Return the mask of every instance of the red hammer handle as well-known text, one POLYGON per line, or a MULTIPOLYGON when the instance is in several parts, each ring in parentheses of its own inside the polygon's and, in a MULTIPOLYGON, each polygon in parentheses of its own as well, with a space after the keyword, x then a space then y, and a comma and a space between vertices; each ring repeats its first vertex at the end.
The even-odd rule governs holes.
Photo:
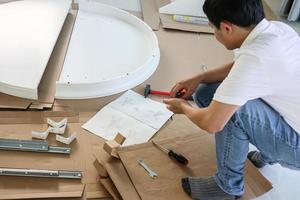
POLYGON ((151 89, 150 94, 159 95, 166 96, 170 96, 170 92, 166 92, 154 90, 152 90, 151 89))

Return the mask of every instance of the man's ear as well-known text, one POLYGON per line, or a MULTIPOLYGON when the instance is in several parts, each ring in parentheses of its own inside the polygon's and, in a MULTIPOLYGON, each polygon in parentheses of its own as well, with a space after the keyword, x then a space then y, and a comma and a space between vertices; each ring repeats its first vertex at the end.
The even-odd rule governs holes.
POLYGON ((221 22, 220 23, 220 29, 224 32, 228 34, 228 33, 232 33, 233 29, 233 28, 232 24, 228 22, 223 21, 221 22))

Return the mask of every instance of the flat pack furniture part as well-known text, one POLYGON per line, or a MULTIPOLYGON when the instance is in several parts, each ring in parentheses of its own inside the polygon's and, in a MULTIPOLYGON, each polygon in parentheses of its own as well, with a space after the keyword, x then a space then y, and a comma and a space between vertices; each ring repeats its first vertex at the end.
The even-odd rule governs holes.
POLYGON ((49 118, 47 118, 47 122, 49 126, 47 130, 43 132, 36 131, 32 131, 32 133, 31 133, 33 138, 41 139, 43 140, 47 139, 47 138, 50 132, 51 133, 60 134, 64 134, 66 130, 68 119, 69 118, 64 118, 64 119, 58 122, 56 122, 49 118))
POLYGON ((117 153, 116 148, 120 147, 125 141, 126 140, 126 136, 125 138, 121 133, 118 133, 113 140, 107 141, 104 143, 103 148, 108 154, 116 158, 119 158, 117 153))
MULTIPOLYGON (((32 137, 35 138, 39 139, 46 140, 49 134, 49 133, 53 133, 58 135, 60 134, 64 134, 66 129, 67 125, 63 125, 63 127, 58 128, 54 128, 49 126, 47 130, 43 132, 36 131, 32 131, 32 137)), ((63 140, 65 139, 61 139, 64 137, 62 137, 59 139, 63 140)), ((72 141, 74 140, 73 138, 72 141)), ((73 135, 72 137, 74 137, 73 135)))
POLYGON ((204 0, 175 0, 169 4, 159 8, 159 12, 163 14, 176 15, 180 15, 198 17, 202 17, 206 18, 206 16, 202 9, 203 3, 204 5, 204 0))
POLYGON ((81 99, 101 97, 116 94, 132 88, 142 83, 154 73, 158 65, 160 58, 160 53, 157 39, 155 34, 149 26, 141 20, 129 13, 113 7, 99 3, 90 1, 80 3, 79 9, 72 36, 70 42, 65 61, 64 66, 59 79, 56 84, 56 99, 81 99))
POLYGON ((108 192, 112 197, 115 200, 121 200, 122 198, 119 193, 116 187, 109 176, 105 168, 102 159, 100 162, 98 158, 96 158, 93 164, 97 171, 100 177, 100 182, 102 185, 108 192))
POLYGON ((49 134, 49 127, 46 131, 42 132, 36 131, 32 131, 32 138, 40 139, 45 140, 46 140, 49 134))
POLYGON ((50 146, 49 146, 47 141, 38 141, 26 140, 6 139, 0 139, 0 150, 4 150, 23 151, 36 152, 45 153, 49 153, 66 154, 70 154, 71 152, 71 148, 66 147, 50 146))
POLYGON ((67 125, 63 125, 62 127, 57 128, 51 127, 49 126, 48 130, 50 133, 59 134, 64 134, 66 129, 67 125))
POLYGON ((107 178, 102 178, 101 177, 100 182, 103 186, 108 192, 112 197, 115 200, 122 200, 122 198, 112 181, 109 177, 107 178))
POLYGON ((59 35, 71 5, 71 0, 25 0, 0 5, 0 24, 1 28, 0 37, 1 44, 0 51, 0 92, 19 97, 38 100, 38 88, 46 67, 59 35))
POLYGON ((48 132, 56 134, 64 134, 67 126, 67 120, 68 122, 67 118, 65 118, 62 120, 58 122, 56 122, 52 120, 49 118, 47 118, 47 122, 49 126, 47 130, 48 132))
POLYGON ((76 141, 76 133, 71 134, 69 137, 64 137, 60 135, 56 135, 56 141, 58 141, 64 144, 70 145, 68 144, 71 144, 75 139, 76 141))
POLYGON ((141 199, 129 177, 125 168, 120 160, 114 159, 115 160, 111 160, 104 165, 105 169, 106 169, 108 174, 121 196, 124 200, 141 200, 141 199))
POLYGON ((49 118, 47 118, 47 121, 48 125, 49 125, 54 128, 60 128, 66 125, 67 125, 68 120, 69 119, 65 118, 62 120, 57 122, 49 118))
MULTIPOLYGON (((162 152, 152 144, 148 143, 126 147, 122 147, 118 149, 119 156, 137 192, 143 200, 148 200, 153 199, 153 194, 155 194, 155 199, 160 200, 165 200, 169 199, 176 200, 186 200, 190 199, 181 188, 181 178, 191 176, 210 176, 214 174, 216 169, 215 152, 214 137, 207 134, 202 136, 192 136, 168 139, 158 142, 162 145, 166 145, 177 149, 185 155, 190 160, 190 164, 187 166, 179 166, 176 162, 169 159, 167 155, 162 152), (137 159, 143 159, 159 176, 154 180, 145 174, 145 170, 141 168, 137 162, 137 159)), ((252 199, 261 195, 269 191, 272 187, 269 181, 263 177, 257 169, 247 160, 245 170, 245 184, 246 192, 242 199, 252 199)))
MULTIPOLYGON (((138 0, 125 0, 127 1, 121 0, 90 0, 86 0, 88 1, 93 1, 98 3, 102 3, 119 8, 123 10, 137 12, 141 12, 141 8, 140 1, 138 0)), ((79 3, 80 5, 80 0, 79 3)))
POLYGON ((82 177, 82 173, 78 171, 74 171, 54 170, 47 170, 27 169, 7 168, 0 168, 0 176, 18 176, 35 177, 54 178, 58 178, 77 179, 81 179, 82 177))
POLYGON ((57 41, 53 50, 50 58, 44 73, 39 85, 38 92, 38 100, 34 100, 17 97, 3 93, 0 93, 0 109, 7 109, 30 110, 39 110, 52 109, 54 106, 55 86, 56 82, 59 77, 63 64, 65 56, 67 50, 73 27, 77 13, 77 10, 70 10, 69 14, 68 14, 64 24, 57 41))

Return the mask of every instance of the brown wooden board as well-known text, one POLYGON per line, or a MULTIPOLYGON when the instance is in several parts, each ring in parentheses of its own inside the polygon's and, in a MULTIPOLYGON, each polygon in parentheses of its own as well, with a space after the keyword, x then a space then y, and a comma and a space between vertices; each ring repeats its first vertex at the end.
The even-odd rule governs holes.
POLYGON ((121 161, 119 160, 114 159, 104 165, 110 177, 121 196, 124 200, 141 200, 141 199, 130 179, 121 161))
POLYGON ((70 122, 74 123, 79 122, 79 112, 74 111, 68 107, 62 106, 56 105, 58 106, 54 106, 51 110, 45 111, 7 111, 0 111, 0 124, 24 124, 47 123, 47 118, 50 118, 55 121, 59 121, 63 119, 64 118, 68 118, 68 122, 70 122))
MULTIPOLYGON (((181 187, 181 178, 189 176, 210 176, 214 174, 216 170, 214 139, 213 135, 206 135, 202 136, 194 136, 182 138, 175 138, 160 142, 162 145, 173 148, 187 157, 190 162, 188 166, 183 166, 170 159, 166 154, 150 143, 136 145, 119 149, 118 153, 124 165, 137 192, 143 200, 152 200, 154 195, 156 200, 177 200, 191 199, 184 192, 181 187), (158 174, 157 179, 152 179, 142 167, 136 162, 140 159, 143 159, 150 168, 158 174)), ((271 185, 248 160, 246 164, 247 166, 245 172, 246 192, 242 199, 251 199, 259 196, 270 190, 272 187, 271 185)))
POLYGON ((100 181, 101 183, 104 187, 109 193, 112 197, 115 200, 122 200, 122 198, 119 193, 115 186, 110 178, 101 178, 100 181))

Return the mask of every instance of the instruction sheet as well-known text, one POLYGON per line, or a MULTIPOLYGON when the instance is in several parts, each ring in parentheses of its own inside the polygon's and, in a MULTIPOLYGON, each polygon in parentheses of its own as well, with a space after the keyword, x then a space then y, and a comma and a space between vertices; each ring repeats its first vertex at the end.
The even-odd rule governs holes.
POLYGON ((124 94, 116 100, 112 102, 99 111, 99 112, 86 123, 81 127, 105 139, 109 140, 113 140, 117 133, 120 133, 126 137, 126 139, 123 146, 142 143, 147 142, 166 122, 173 114, 172 112, 168 110, 164 104, 159 102, 154 101, 130 90, 124 94))

